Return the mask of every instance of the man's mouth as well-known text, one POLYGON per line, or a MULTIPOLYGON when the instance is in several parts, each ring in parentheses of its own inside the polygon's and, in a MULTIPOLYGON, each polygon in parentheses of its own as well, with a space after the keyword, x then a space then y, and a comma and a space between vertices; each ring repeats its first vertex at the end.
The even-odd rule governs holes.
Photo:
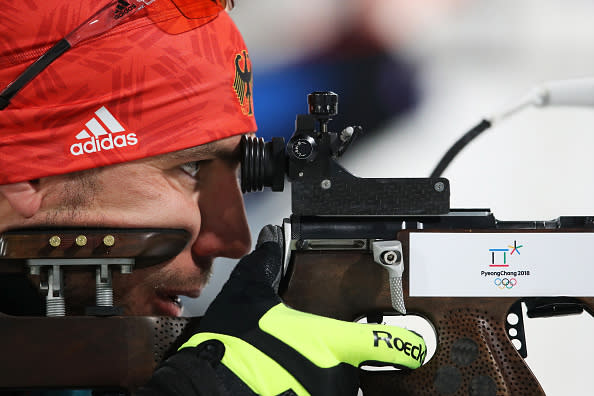
POLYGON ((156 293, 157 297, 156 302, 154 306, 157 314, 168 316, 180 316, 182 311, 183 305, 181 298, 182 295, 187 296, 191 298, 195 298, 199 296, 200 291, 178 291, 158 290, 156 293))
POLYGON ((175 305, 176 304, 181 310, 183 307, 182 301, 180 297, 181 296, 176 295, 172 295, 174 296, 169 296, 169 297, 175 305))

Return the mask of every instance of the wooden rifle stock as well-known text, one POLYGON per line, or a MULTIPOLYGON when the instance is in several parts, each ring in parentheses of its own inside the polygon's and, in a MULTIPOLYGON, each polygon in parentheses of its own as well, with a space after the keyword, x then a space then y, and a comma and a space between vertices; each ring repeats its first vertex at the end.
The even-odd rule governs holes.
MULTIPOLYGON (((18 317, 0 314, 0 348, 4 358, 0 360, 0 389, 68 388, 81 389, 122 389, 133 391, 146 382, 162 359, 172 352, 195 331, 200 318, 132 317, 18 317)), ((404 257, 403 292, 408 313, 424 317, 432 323, 437 335, 437 349, 431 360, 419 369, 383 372, 360 371, 361 386, 366 396, 399 394, 404 395, 544 395, 542 388, 509 339, 505 326, 508 310, 519 298, 476 298, 410 297, 409 292, 408 231, 401 231, 394 237, 402 242, 404 257)), ((387 272, 375 262, 370 251, 323 250, 311 251, 294 251, 281 295, 287 304, 299 310, 352 322, 369 313, 393 312, 387 272)), ((576 299, 590 314, 594 314, 594 296, 576 299)), ((11 263, 18 271, 23 268, 21 263, 8 260, 2 264, 8 269, 11 263)))
MULTIPOLYGON (((366 395, 406 395, 413 396, 446 394, 451 395, 544 395, 543 389, 508 337, 505 325, 509 309, 519 299, 515 297, 492 298, 414 297, 409 296, 408 233, 400 232, 397 239, 402 242, 405 259, 405 271, 403 275, 403 289, 407 313, 421 316, 431 321, 437 336, 437 349, 430 361, 417 370, 379 371, 360 371, 361 387, 366 395)), ((387 271, 375 263, 371 252, 324 250, 318 251, 294 251, 289 268, 288 282, 281 295, 286 303, 296 309, 341 320, 354 321, 370 313, 393 312, 390 296, 387 271)), ((594 297, 577 299, 590 314, 594 314, 594 297)))
MULTIPOLYGON (((105 317, 83 316, 49 317, 27 316, 13 316, 0 313, 0 390, 13 389, 124 389, 132 391, 147 381, 162 358, 179 346, 176 340, 188 339, 183 332, 186 327, 190 332, 193 326, 186 326, 191 318, 115 316, 105 317)), ((0 274, 22 274, 23 278, 30 271, 25 262, 30 259, 57 259, 57 264, 72 259, 86 259, 99 260, 107 258, 133 258, 136 268, 164 262, 177 255, 188 243, 190 235, 186 230, 164 229, 115 229, 93 228, 87 229, 63 227, 57 228, 23 229, 7 231, 0 235, 0 274), (77 245, 76 238, 82 234, 85 242, 77 245), (111 241, 105 242, 105 236, 111 236, 111 241)))
POLYGON ((13 389, 75 389, 134 390, 146 383, 161 360, 180 345, 178 340, 188 339, 183 329, 191 329, 190 318, 156 317, 97 317, 81 316, 59 317, 19 317, 0 314, 0 348, 3 357, 0 361, 0 390, 13 389))

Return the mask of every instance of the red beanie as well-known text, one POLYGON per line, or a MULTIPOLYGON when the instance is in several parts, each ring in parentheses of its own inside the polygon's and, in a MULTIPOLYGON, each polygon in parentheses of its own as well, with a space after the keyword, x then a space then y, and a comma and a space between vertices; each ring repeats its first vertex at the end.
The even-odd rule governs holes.
MULTIPOLYGON (((169 34, 156 25, 142 10, 108 32, 80 43, 61 56, 20 91, 0 114, 0 185, 124 162, 192 147, 223 138, 256 130, 252 101, 251 65, 244 41, 234 23, 224 11, 207 24, 183 33, 169 34)), ((93 1, 47 0, 26 1, 8 0, 0 9, 0 91, 11 82, 42 54, 109 2, 105 0, 93 1)))

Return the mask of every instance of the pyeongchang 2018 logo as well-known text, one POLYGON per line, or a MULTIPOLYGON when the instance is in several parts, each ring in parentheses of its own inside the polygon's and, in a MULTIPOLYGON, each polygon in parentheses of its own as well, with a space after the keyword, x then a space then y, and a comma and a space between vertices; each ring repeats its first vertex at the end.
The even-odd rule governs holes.
POLYGON ((128 133, 119 121, 109 112, 104 105, 95 112, 95 116, 85 123, 85 129, 81 130, 76 136, 77 142, 70 146, 70 153, 75 156, 122 148, 138 144, 138 139, 135 133, 128 133))
POLYGON ((484 270, 481 271, 481 276, 490 278, 494 278, 493 283, 497 288, 502 290, 514 288, 518 283, 518 277, 523 276, 530 276, 530 271, 526 270, 510 269, 510 265, 513 260, 517 264, 522 252, 524 245, 515 240, 514 239, 513 245, 508 243, 507 247, 499 248, 493 248, 489 249, 490 262, 488 271, 484 270))

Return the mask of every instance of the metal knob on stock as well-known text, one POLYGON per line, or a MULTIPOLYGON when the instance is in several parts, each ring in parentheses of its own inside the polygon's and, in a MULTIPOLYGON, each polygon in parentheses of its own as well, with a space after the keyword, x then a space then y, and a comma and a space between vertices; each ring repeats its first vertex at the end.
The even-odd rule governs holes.
POLYGON ((400 241, 373 241, 372 246, 374 261, 386 269, 389 275, 389 283, 391 298, 391 302, 394 309, 405 316, 406 311, 403 294, 402 276, 404 271, 404 266, 402 258, 402 246, 400 241))

